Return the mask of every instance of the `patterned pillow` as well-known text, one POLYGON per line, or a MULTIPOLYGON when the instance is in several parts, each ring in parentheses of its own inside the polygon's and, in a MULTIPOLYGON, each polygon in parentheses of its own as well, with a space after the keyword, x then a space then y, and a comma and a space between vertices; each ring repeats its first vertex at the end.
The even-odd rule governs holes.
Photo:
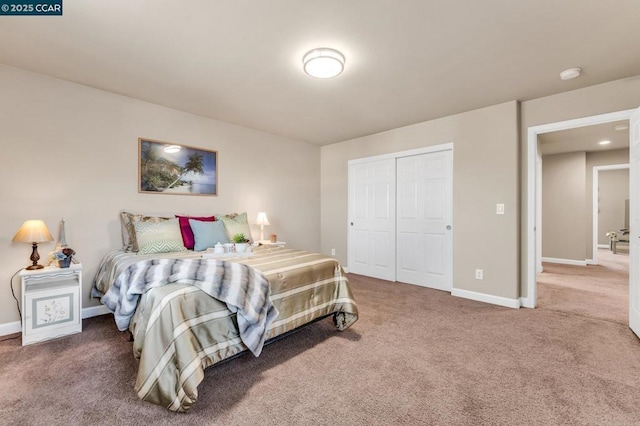
POLYGON ((250 228, 248 222, 247 217, 247 213, 245 212, 241 214, 220 215, 216 215, 220 221, 224 223, 229 241, 233 241, 233 236, 236 234, 242 233, 250 242, 253 241, 250 228))
POLYGON ((220 221, 210 222, 212 221, 202 221, 190 219, 189 222, 193 231, 194 239, 194 251, 200 251, 208 249, 206 248, 214 247, 218 242, 223 244, 229 242, 226 233, 224 223, 220 221))
POLYGON ((134 222, 137 241, 139 248, 138 254, 147 254, 162 253, 186 251, 183 242, 178 220, 174 218, 158 222, 138 221, 134 222))
POLYGON ((189 220, 191 219, 199 221, 205 221, 210 222, 215 221, 215 216, 201 217, 193 217, 176 215, 179 221, 181 231, 184 244, 185 247, 190 250, 193 250, 195 242, 194 237, 194 233, 190 225, 189 220))
POLYGON ((150 222, 155 223, 174 218, 173 215, 161 216, 153 216, 137 213, 125 211, 121 211, 120 214, 122 238, 123 238, 123 250, 130 252, 136 252, 139 250, 136 236, 135 225, 134 227, 135 222, 150 222))

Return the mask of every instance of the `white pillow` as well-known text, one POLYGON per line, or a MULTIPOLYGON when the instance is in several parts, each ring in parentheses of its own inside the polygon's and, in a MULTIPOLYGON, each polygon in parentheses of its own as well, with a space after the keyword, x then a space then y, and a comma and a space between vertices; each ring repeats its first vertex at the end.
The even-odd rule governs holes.
POLYGON ((184 246, 178 219, 174 218, 158 222, 146 222, 138 221, 134 222, 137 242, 139 249, 138 254, 151 254, 158 253, 179 252, 188 250, 184 246))

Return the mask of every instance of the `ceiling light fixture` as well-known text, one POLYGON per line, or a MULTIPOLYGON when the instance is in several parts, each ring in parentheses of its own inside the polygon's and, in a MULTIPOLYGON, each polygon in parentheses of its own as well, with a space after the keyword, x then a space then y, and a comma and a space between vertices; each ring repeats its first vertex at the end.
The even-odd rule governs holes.
POLYGON ((597 143, 600 145, 607 145, 611 143, 611 141, 609 140, 603 140, 597 143))
POLYGON ((310 51, 303 56, 303 70, 309 75, 316 78, 332 78, 342 73, 344 69, 345 58, 343 54, 336 50, 328 48, 318 48, 310 51))
POLYGON ((560 76, 561 80, 569 80, 574 79, 580 76, 582 71, 580 67, 576 67, 574 68, 570 68, 565 70, 560 73, 560 76))

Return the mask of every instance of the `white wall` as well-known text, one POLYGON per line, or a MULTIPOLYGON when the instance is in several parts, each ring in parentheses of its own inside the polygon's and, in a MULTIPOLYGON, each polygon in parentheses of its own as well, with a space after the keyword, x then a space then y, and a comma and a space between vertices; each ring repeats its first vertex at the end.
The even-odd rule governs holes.
MULTIPOLYGON (((23 220, 35 218, 43 219, 56 237, 60 218, 66 219, 67 241, 76 251, 84 266, 84 305, 98 305, 98 301, 89 299, 90 287, 99 262, 104 254, 121 246, 118 212, 123 208, 146 212, 172 212, 202 215, 206 214, 248 211, 252 220, 258 211, 266 211, 272 225, 265 228, 265 233, 275 233, 292 247, 318 251, 320 247, 320 149, 316 146, 189 114, 122 96, 0 65, 0 145, 2 149, 0 175, 0 225, 0 275, 6 282, 15 271, 28 264, 30 245, 10 242, 23 220), (137 193, 138 165, 138 136, 219 151, 219 197, 144 194, 137 193)), ((19 320, 9 286, 4 284, 0 289, 0 325, 19 320)), ((40 244, 40 253, 43 258, 54 248, 55 243, 40 244)), ((258 237, 259 227, 253 226, 254 235, 258 237)), ((19 281, 14 279, 14 288, 19 288, 19 281)))
POLYGON ((446 143, 453 143, 453 284, 455 288, 516 300, 518 296, 519 201, 518 194, 518 105, 515 101, 472 111, 322 147, 321 229, 323 253, 329 254, 332 248, 336 248, 336 257, 347 266, 347 173, 349 160, 446 143), (503 203, 506 207, 506 215, 495 215, 496 203, 503 203), (475 268, 484 269, 484 281, 475 280, 475 268))

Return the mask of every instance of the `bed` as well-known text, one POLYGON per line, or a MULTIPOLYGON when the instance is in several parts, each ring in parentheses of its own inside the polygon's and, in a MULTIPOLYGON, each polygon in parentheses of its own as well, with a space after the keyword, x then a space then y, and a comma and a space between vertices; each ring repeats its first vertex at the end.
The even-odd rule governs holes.
POLYGON ((249 350, 258 356, 265 342, 325 317, 332 316, 337 329, 344 330, 358 319, 358 310, 342 267, 335 259, 321 254, 291 249, 255 247, 251 254, 218 256, 193 251, 150 255, 141 255, 120 250, 106 255, 97 272, 91 296, 98 297, 113 312, 119 329, 129 330, 133 338, 133 353, 139 364, 135 389, 140 399, 164 406, 173 411, 185 412, 196 402, 198 395, 197 387, 204 377, 205 368, 249 350), (246 300, 235 302, 238 293, 246 293, 247 300, 259 302, 252 307, 246 300), (216 283, 214 276, 228 277, 216 283), (137 283, 145 281, 144 285, 135 290, 137 283), (244 290, 228 292, 229 287, 244 290))

